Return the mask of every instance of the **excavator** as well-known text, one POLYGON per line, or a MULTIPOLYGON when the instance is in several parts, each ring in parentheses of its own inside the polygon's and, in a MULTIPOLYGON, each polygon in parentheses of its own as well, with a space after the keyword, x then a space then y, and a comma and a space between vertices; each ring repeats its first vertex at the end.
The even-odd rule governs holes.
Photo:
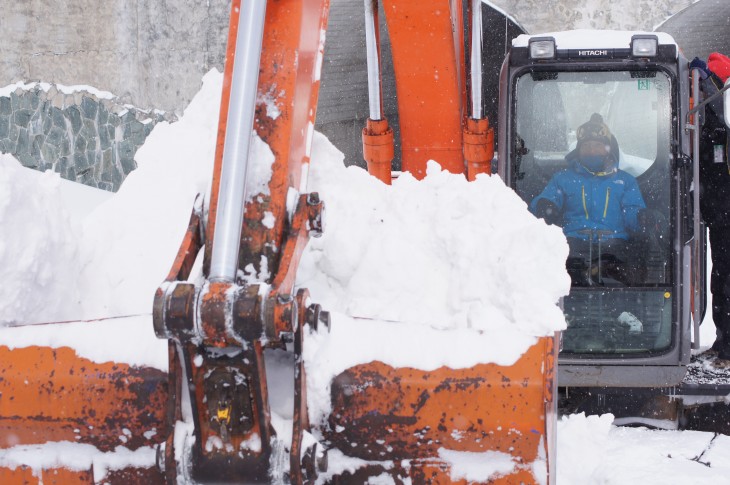
MULTIPOLYGON (((696 201, 692 205, 691 186, 698 165, 687 154, 697 150, 698 115, 688 119, 691 87, 687 63, 668 35, 627 33, 590 38, 568 33, 518 37, 501 66, 496 158, 494 129, 484 114, 482 2, 455 0, 382 0, 391 43, 400 122, 401 169, 423 178, 429 159, 470 180, 496 173, 528 203, 562 165, 587 108, 601 113, 615 132, 627 165, 631 164, 649 206, 669 221, 661 234, 645 234, 633 266, 641 269, 630 285, 614 279, 602 269, 588 271, 586 284, 575 284, 562 304, 569 326, 563 335, 542 336, 511 367, 487 363, 464 369, 440 368, 434 371, 392 367, 376 361, 350 368, 332 380, 329 424, 318 430, 309 421, 304 353, 308 332, 337 324, 294 280, 306 241, 325 232, 324 200, 306 189, 329 7, 328 0, 232 0, 214 171, 209 204, 202 195, 194 204, 189 225, 168 275, 155 294, 151 321, 156 335, 168 344, 168 372, 113 362, 100 364, 78 356, 69 347, 0 347, 0 449, 55 442, 85 443, 103 452, 114 450, 123 435, 128 449, 153 449, 155 465, 132 465, 98 476, 93 469, 0 465, 1 483, 366 483, 389 478, 388 483, 476 483, 451 475, 450 464, 437 454, 440 447, 463 453, 505 452, 518 464, 510 472, 489 478, 485 483, 555 483, 556 424, 559 390, 588 389, 581 402, 588 402, 597 389, 661 389, 663 398, 680 389, 690 361, 691 329, 702 313, 703 247, 696 201), (292 439, 284 443, 272 424, 265 352, 272 348, 291 353, 295 362, 292 439), (267 193, 247 194, 253 161, 248 158, 253 130, 275 154, 267 193), (360 460, 362 466, 328 472, 328 458, 335 454, 360 460), (244 267, 259 268, 264 260, 270 275, 254 281, 242 277, 244 267), (265 94, 277 92, 277 117, 266 115, 265 94), (197 258, 202 258, 202 279, 192 273, 197 258)), ((383 113, 378 0, 364 0, 370 114, 362 133, 363 150, 369 173, 388 185, 392 179, 394 133, 383 113)), ((594 241, 600 262, 600 236, 594 241)))

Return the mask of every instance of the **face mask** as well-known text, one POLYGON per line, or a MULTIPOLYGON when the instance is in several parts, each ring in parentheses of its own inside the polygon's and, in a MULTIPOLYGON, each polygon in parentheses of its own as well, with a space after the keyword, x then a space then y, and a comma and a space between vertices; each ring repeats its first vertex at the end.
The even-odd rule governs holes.
POLYGON ((601 155, 589 155, 587 156, 581 156, 579 160, 581 164, 587 169, 592 172, 598 172, 604 170, 605 160, 606 157, 601 155))

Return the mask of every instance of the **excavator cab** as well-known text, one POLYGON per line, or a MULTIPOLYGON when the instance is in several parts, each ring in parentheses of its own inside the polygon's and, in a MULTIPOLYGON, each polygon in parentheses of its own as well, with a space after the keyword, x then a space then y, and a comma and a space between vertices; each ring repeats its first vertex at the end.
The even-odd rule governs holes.
MULTIPOLYGON (((501 77, 499 159, 500 175, 529 205, 558 173, 571 176, 577 129, 597 112, 615 138, 619 170, 637 183, 645 206, 638 225, 623 239, 613 238, 609 231, 587 228, 579 241, 569 237, 571 251, 566 264, 572 282, 570 294, 561 302, 568 325, 562 336, 558 385, 562 387, 624 387, 654 388, 678 385, 683 379, 690 356, 693 305, 704 311, 702 292, 703 271, 697 271, 697 261, 704 261, 704 240, 695 229, 696 213, 691 189, 693 176, 689 131, 685 126, 691 80, 685 60, 669 35, 620 32, 576 32, 518 37, 502 68, 501 77)), ((600 203, 586 205, 586 190, 583 186, 582 205, 588 220, 590 210, 605 218, 611 194, 609 188, 600 194, 600 203)), ((577 194, 562 194, 580 204, 580 188, 577 194)), ((563 225, 562 215, 554 223, 563 225)))
MULTIPOLYGON (((519 77, 517 84, 517 111, 526 114, 516 119, 517 131, 525 142, 526 153, 521 156, 520 171, 514 185, 528 200, 560 170, 571 170, 566 157, 575 147, 576 128, 586 121, 592 112, 601 112, 618 143, 619 169, 634 177, 639 185, 646 207, 643 218, 653 222, 652 232, 646 225, 630 233, 628 239, 613 238, 610 231, 585 229, 587 239, 569 238, 571 251, 566 265, 572 280, 572 293, 564 300, 564 309, 570 325, 563 338, 563 354, 591 353, 606 356, 624 353, 664 352, 671 346, 672 306, 672 276, 674 268, 671 259, 670 233, 671 167, 669 162, 671 109, 669 76, 660 72, 621 71, 617 72, 586 71, 582 72, 558 72, 552 75, 533 74, 519 77), (559 103, 561 126, 546 129, 542 120, 548 120, 559 103)), ((610 189, 599 194, 599 202, 608 204, 611 196, 610 189)))

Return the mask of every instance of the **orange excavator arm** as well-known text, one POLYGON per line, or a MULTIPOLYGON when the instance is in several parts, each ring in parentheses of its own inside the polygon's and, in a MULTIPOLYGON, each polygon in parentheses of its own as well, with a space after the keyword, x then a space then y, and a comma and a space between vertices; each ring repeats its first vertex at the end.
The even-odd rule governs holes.
MULTIPOLYGON (((308 314, 320 316, 308 302, 306 290, 292 294, 296 267, 309 235, 321 233, 323 204, 315 194, 299 194, 304 168, 309 162, 309 148, 314 126, 328 2, 319 0, 296 2, 244 2, 233 0, 210 208, 206 227, 204 270, 206 282, 201 285, 186 282, 187 275, 174 270, 156 294, 154 319, 156 334, 170 340, 170 383, 169 432, 165 447, 165 468, 168 481, 175 481, 179 475, 179 453, 192 456, 185 477, 196 481, 268 483, 275 439, 270 412, 263 351, 268 347, 284 347, 287 340, 295 340, 301 353, 302 329, 308 314), (183 407, 190 402, 194 432, 188 441, 176 439, 172 425, 183 418, 183 407), (253 129, 273 154, 273 160, 259 158, 251 148, 253 129), (260 193, 246 193, 253 186, 246 181, 259 173, 271 174, 260 193), (243 282, 242 270, 250 265, 259 276, 253 281, 243 282), (286 205, 293 196, 294 208, 286 205), (270 223, 262 222, 268 213, 270 223)), ((295 398, 301 404, 295 420, 294 441, 289 447, 292 483, 301 483, 315 473, 311 466, 302 466, 301 453, 302 434, 308 427, 306 421, 303 364, 297 371, 295 398)), ((190 236, 191 245, 181 248, 178 260, 199 252, 201 239, 190 236)), ((190 233, 199 230, 191 224, 190 233)))

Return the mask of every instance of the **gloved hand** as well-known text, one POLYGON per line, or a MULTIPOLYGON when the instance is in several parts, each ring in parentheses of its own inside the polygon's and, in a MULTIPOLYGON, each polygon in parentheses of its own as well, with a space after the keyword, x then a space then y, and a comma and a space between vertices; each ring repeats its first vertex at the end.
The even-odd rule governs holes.
POLYGON ((702 80, 706 79, 710 76, 710 72, 708 67, 706 63, 697 57, 696 57, 690 62, 689 69, 698 69, 702 80))
POLYGON ((561 220, 561 216, 560 211, 556 204, 551 201, 543 198, 537 201, 535 213, 537 217, 544 219, 546 223, 551 224, 557 225, 561 220))

